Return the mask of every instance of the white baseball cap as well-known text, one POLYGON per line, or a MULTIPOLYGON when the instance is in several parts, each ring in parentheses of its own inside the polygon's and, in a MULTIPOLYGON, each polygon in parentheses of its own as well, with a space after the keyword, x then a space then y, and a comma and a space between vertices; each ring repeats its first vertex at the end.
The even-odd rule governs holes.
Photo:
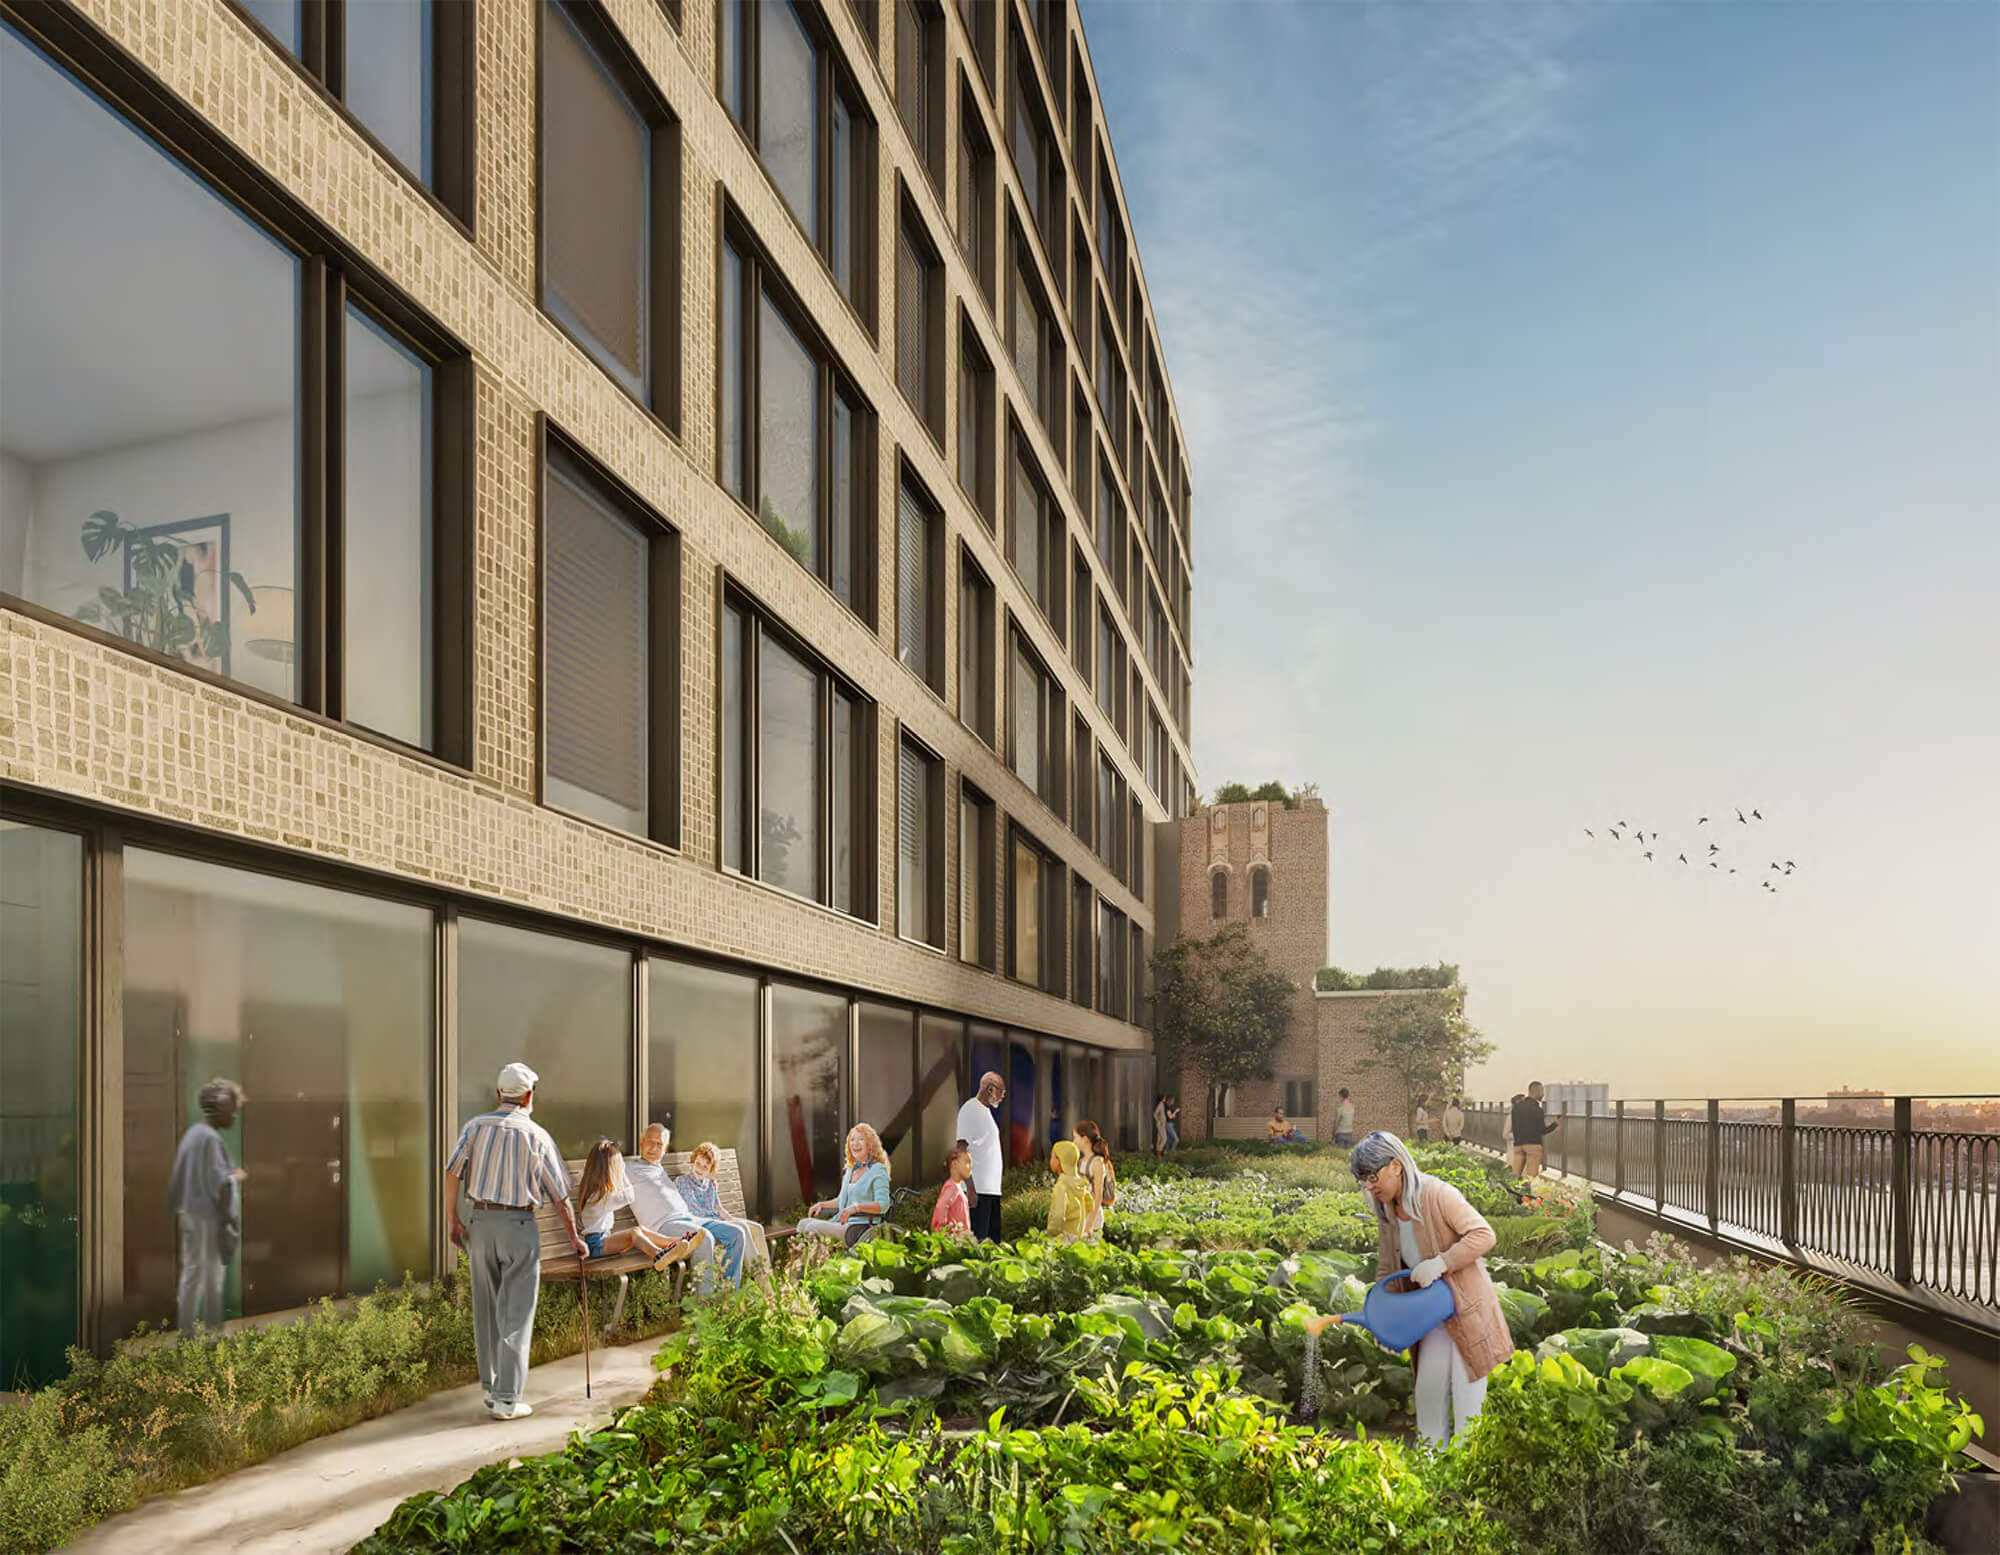
POLYGON ((514 1062, 506 1065, 499 1073, 496 1085, 497 1092, 504 1096, 520 1095, 532 1091, 538 1082, 539 1075, 525 1064, 514 1062))

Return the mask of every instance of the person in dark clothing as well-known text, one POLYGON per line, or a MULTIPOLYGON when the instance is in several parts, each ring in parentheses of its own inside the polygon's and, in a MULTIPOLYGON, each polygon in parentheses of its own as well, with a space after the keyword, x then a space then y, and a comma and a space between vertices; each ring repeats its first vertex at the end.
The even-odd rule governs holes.
POLYGON ((1543 1169, 1545 1138, 1560 1125, 1561 1119, 1546 1121, 1543 1105, 1544 1087, 1540 1081, 1530 1083, 1527 1094, 1513 1102, 1511 1112, 1513 1146, 1510 1163, 1517 1178, 1528 1179, 1538 1177, 1543 1169))

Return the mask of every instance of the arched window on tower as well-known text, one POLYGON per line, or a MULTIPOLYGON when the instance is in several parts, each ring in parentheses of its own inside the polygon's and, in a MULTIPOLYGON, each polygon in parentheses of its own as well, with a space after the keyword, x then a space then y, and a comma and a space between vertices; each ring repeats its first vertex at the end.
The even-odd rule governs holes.
POLYGON ((1211 870, 1211 918, 1217 920, 1226 918, 1228 909, 1228 871, 1224 866, 1211 870))
POLYGON ((1270 872, 1267 866, 1253 866, 1250 875, 1250 912, 1252 917, 1264 918, 1269 916, 1269 888, 1270 872))

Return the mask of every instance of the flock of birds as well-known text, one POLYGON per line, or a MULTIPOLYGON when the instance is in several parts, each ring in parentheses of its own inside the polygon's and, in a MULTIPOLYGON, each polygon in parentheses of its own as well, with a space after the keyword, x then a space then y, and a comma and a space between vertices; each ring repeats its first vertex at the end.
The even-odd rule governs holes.
MULTIPOLYGON (((1734 877, 1745 866, 1730 862, 1734 856, 1713 840, 1708 840, 1705 853, 1699 840, 1690 845, 1696 850, 1694 859, 1677 844, 1660 847, 1661 832, 1632 827, 1627 821, 1620 820, 1605 829, 1607 838, 1601 840, 1599 832, 1589 827, 1583 828, 1585 836, 1595 840, 1625 841, 1628 833, 1643 861, 1653 862, 1657 856, 1664 859, 1671 849, 1679 864, 1692 868, 1705 863, 1708 869, 1734 877)), ((1791 876, 1796 868, 1795 860, 1770 861, 1759 883, 1764 891, 1776 894, 1779 888, 1768 876, 1774 873, 1782 880, 1791 876)), ((1734 808, 1736 824, 1752 828, 1765 820, 1759 810, 1734 808)), ((1703 815, 1695 823, 1697 831, 1712 824, 1712 817, 1703 815)), ((1726 825, 1729 817, 1724 816, 1719 824, 1726 825)))

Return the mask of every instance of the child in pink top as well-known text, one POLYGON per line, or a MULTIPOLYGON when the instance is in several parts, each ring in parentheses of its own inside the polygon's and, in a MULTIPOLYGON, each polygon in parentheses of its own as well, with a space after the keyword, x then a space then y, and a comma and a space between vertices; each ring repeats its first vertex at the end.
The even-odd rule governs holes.
POLYGON ((947 1179, 939 1190, 930 1229, 967 1237, 972 1235, 965 1184, 971 1175, 972 1167, 968 1142, 960 1139, 945 1159, 947 1179))

